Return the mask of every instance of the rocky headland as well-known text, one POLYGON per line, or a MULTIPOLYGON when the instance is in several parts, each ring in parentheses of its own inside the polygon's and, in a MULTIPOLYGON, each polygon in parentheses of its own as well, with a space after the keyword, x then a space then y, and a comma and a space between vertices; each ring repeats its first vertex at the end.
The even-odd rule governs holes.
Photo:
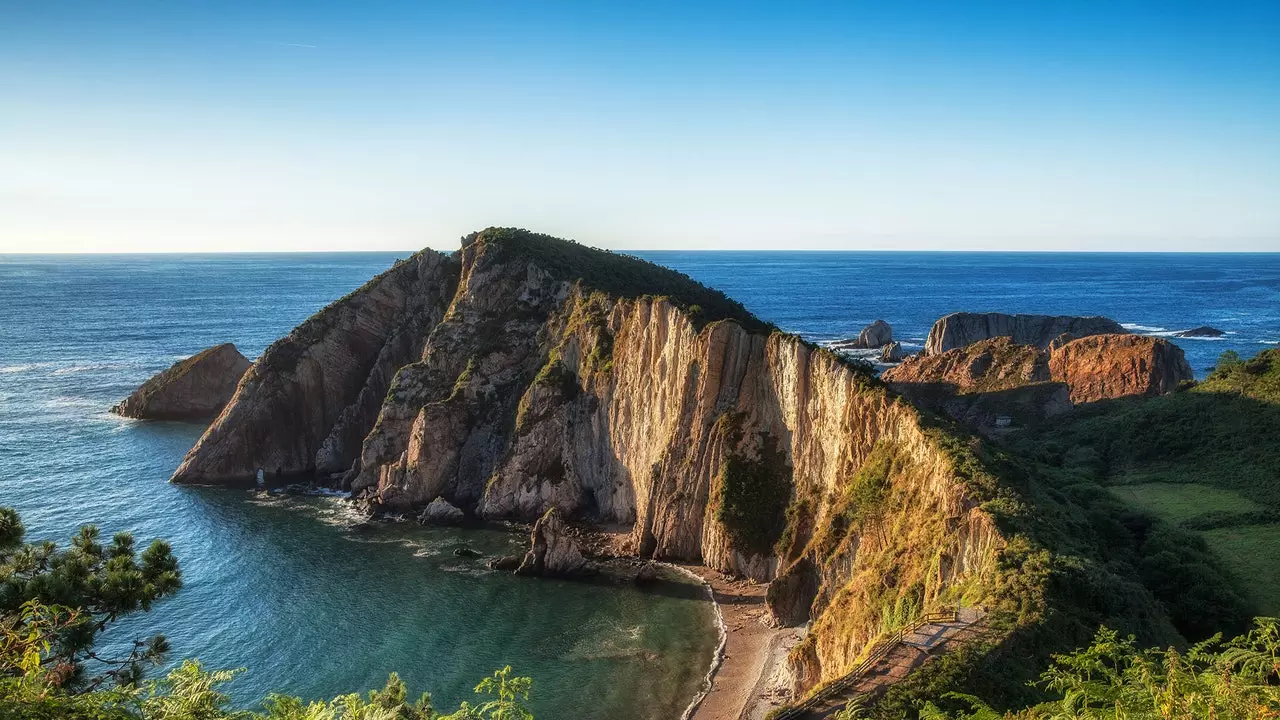
POLYGON ((252 482, 260 469, 269 475, 315 474, 347 485, 373 507, 400 512, 425 506, 440 497, 477 518, 534 521, 553 508, 566 518, 628 525, 630 551, 644 557, 701 562, 720 571, 764 582, 789 578, 771 598, 792 622, 813 621, 813 639, 792 658, 800 691, 847 672, 895 605, 931 606, 965 592, 979 600, 1005 541, 956 466, 956 450, 936 439, 915 408, 833 353, 772 329, 727 298, 674 272, 633 259, 522 231, 495 229, 469 236, 453 255, 423 250, 311 318, 269 348, 247 373, 229 406, 188 454, 172 479, 180 483, 225 484, 252 482), (849 512, 846 485, 861 473, 874 473, 885 504, 870 535, 840 518, 849 512), (902 568, 889 583, 880 569, 890 561, 902 568))
MULTIPOLYGON (((691 563, 755 584, 771 624, 809 627, 779 665, 795 698, 857 668, 871 643, 922 613, 957 604, 988 610, 992 653, 1007 639, 1041 631, 1061 644, 1097 628, 1093 618, 1144 613, 1152 595, 1081 550, 1050 530, 1067 512, 1037 509, 1066 497, 1042 491, 966 431, 921 409, 859 364, 767 325, 722 294, 651 263, 520 230, 494 228, 465 237, 457 252, 420 251, 312 317, 269 348, 245 375, 227 407, 183 460, 172 481, 193 484, 251 484, 256 477, 306 477, 348 488, 369 510, 400 514, 420 511, 428 521, 511 520, 534 523, 530 554, 502 559, 496 566, 541 575, 573 574, 586 562, 568 523, 620 526, 619 550, 628 556, 691 563), (1071 584, 1052 580, 1081 567, 1126 592, 1096 609, 1090 599, 1050 600, 1071 584), (1050 601, 1088 609, 1049 613, 1050 601)), ((906 361, 891 379, 896 387, 913 379, 984 393, 1047 387, 1063 405, 1107 393, 1164 391, 1183 369, 1158 340, 1133 336, 1087 342, 1075 338, 1119 328, 1105 318, 952 315, 931 333, 929 358, 906 361)), ((988 663, 1001 682, 1022 686, 1016 674, 1029 668, 1013 644, 1013 666, 988 663)), ((1167 625, 1151 619, 1152 636, 1167 637, 1167 625)), ((753 651, 753 664, 775 667, 753 651)))
POLYGON ((209 348, 179 362, 149 379, 127 398, 111 408, 111 412, 126 417, 140 419, 197 421, 208 420, 217 416, 232 397, 240 380, 252 364, 230 342, 209 348))

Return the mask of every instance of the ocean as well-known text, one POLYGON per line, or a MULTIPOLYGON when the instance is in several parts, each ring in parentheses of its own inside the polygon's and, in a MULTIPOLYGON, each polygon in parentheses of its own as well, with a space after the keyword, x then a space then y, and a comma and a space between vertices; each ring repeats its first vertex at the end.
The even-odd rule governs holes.
MULTIPOLYGON (((203 429, 199 425, 121 420, 106 411, 149 376, 204 347, 231 340, 250 358, 322 306, 350 291, 406 253, 193 256, 0 256, 0 503, 21 511, 30 539, 66 539, 82 523, 171 541, 184 570, 185 588, 147 613, 128 617, 109 633, 110 644, 159 631, 169 636, 176 658, 198 657, 210 668, 248 668, 230 687, 237 702, 248 705, 271 689, 316 698, 378 686, 397 670, 415 692, 432 690, 438 707, 453 707, 485 673, 506 664, 534 678, 534 710, 562 720, 675 718, 697 691, 718 642, 712 609, 694 587, 647 593, 620 584, 529 580, 487 570, 481 560, 453 554, 465 546, 490 555, 517 551, 525 538, 505 532, 432 529, 397 523, 352 533, 343 502, 316 498, 261 499, 244 491, 174 487, 165 481, 203 429)), ((641 252, 640 256, 675 268, 738 299, 759 316, 820 343, 850 337, 875 318, 885 319, 910 352, 919 349, 934 319, 957 310, 1107 315, 1137 332, 1163 335, 1205 324, 1228 333, 1217 340, 1176 339, 1200 377, 1227 348, 1247 356, 1280 341, 1280 254, 745 253, 641 252)))

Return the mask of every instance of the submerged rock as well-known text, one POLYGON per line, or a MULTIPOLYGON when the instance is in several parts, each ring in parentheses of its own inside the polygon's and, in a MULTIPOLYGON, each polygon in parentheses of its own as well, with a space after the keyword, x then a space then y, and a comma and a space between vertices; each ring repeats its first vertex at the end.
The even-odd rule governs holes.
POLYGON ((492 569, 504 572, 514 572, 520 567, 522 560, 522 556, 516 555, 509 555, 492 559, 486 564, 492 569))
POLYGON ((126 399, 112 408, 111 412, 122 416, 140 419, 169 420, 206 420, 217 416, 232 397, 240 380, 252 364, 230 342, 207 349, 179 362, 148 380, 126 399))
POLYGON ((517 574, 536 576, 557 576, 561 577, 577 575, 585 570, 587 562, 581 553, 577 543, 567 532, 568 527, 558 509, 552 507, 535 523, 531 535, 531 546, 516 571, 517 574))
POLYGON ((1226 332, 1209 326, 1201 326, 1199 327, 1174 333, 1172 336, 1182 338, 1215 338, 1224 336, 1226 332))
POLYGON ((1015 344, 1046 348, 1056 338, 1068 332, 1077 337, 1100 334, 1126 334, 1126 330, 1112 319, 1097 316, 1089 317, 957 312, 943 317, 934 324, 927 339, 923 355, 937 355, 952 349, 964 347, 989 338, 1010 337, 1015 344))

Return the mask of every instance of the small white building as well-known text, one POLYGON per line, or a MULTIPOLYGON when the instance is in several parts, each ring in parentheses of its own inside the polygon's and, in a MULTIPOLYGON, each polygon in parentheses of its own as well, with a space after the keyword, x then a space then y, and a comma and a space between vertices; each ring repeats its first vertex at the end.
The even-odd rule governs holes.
POLYGON ((1002 428, 1011 427, 1013 420, 1011 416, 996 416, 994 423, 995 427, 1002 428))

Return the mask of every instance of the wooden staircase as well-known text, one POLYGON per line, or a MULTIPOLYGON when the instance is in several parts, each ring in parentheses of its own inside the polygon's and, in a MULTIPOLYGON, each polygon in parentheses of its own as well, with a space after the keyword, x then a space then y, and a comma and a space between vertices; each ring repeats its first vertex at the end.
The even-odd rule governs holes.
POLYGON ((843 677, 824 686, 802 702, 786 708, 774 716, 775 720, 815 720, 828 717, 840 710, 853 698, 863 696, 874 698, 890 686, 904 678, 927 658, 942 651, 949 642, 963 639, 969 628, 981 619, 982 613, 977 610, 957 607, 943 611, 927 613, 903 628, 878 642, 866 659, 854 670, 843 677))

